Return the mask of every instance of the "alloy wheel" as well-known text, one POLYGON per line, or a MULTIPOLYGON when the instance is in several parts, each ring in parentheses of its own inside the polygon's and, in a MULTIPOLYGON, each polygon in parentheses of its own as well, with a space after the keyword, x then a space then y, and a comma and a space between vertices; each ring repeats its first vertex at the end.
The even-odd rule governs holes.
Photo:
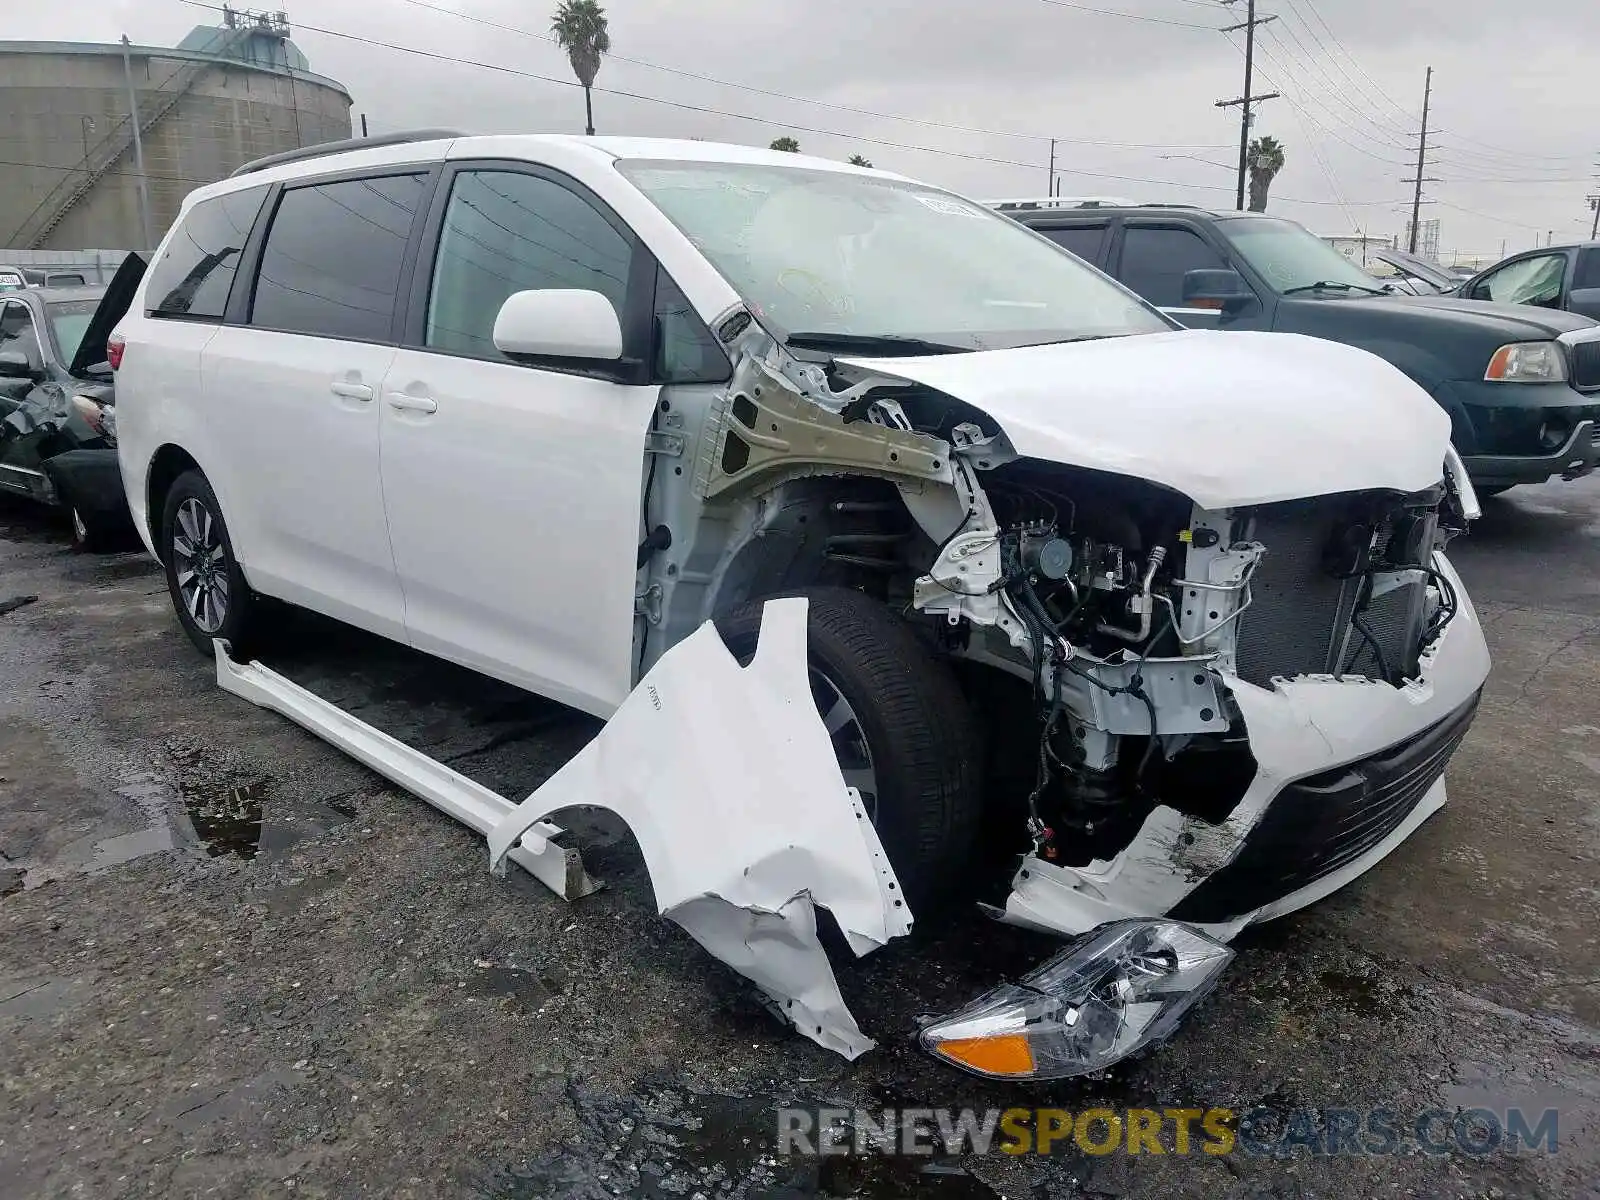
POLYGON ((878 786, 870 747, 861 720, 841 691, 824 673, 813 667, 809 673, 811 690, 820 716, 831 740, 845 783, 858 791, 869 820, 877 821, 878 786))
POLYGON ((174 555, 175 575, 181 601, 191 620, 203 633, 214 634, 220 630, 227 617, 229 598, 229 576, 226 550, 222 543, 220 525, 201 500, 190 496, 177 508, 172 550, 174 555))

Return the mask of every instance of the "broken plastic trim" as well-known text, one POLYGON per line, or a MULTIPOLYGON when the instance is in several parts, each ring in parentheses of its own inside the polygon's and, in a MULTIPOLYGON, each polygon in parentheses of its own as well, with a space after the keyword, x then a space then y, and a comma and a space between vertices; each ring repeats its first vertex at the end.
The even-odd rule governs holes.
POLYGON ((562 831, 544 818, 556 810, 582 804, 607 808, 628 823, 641 848, 660 910, 715 956, 759 985, 776 1012, 813 1041, 852 1059, 873 1046, 847 1008, 818 935, 814 905, 827 907, 858 957, 911 930, 912 916, 858 794, 846 785, 810 691, 806 649, 807 602, 794 597, 766 604, 755 659, 741 668, 709 622, 667 652, 643 678, 595 739, 524 802, 516 805, 370 726, 262 665, 233 663, 225 641, 214 641, 220 687, 280 713, 487 837, 495 874, 514 861, 569 900, 596 890, 575 851, 556 845, 562 831))
POLYGON ((846 785, 811 694, 806 655, 807 601, 792 597, 766 603, 755 658, 742 668, 709 622, 675 646, 645 675, 597 737, 490 833, 491 868, 497 870, 527 829, 558 809, 580 804, 601 805, 625 819, 640 844, 660 910, 715 956, 758 984, 778 1013, 810 1039, 851 1059, 872 1047, 846 1006, 816 931, 814 904, 828 908, 857 957, 911 930, 912 916, 858 794, 846 785))
MULTIPOLYGON (((486 836, 517 805, 369 725, 259 663, 235 663, 226 640, 213 640, 219 687, 257 705, 278 712, 460 822, 486 836)), ((601 886, 586 873, 577 850, 556 844, 565 831, 547 822, 533 827, 510 858, 567 901, 591 894, 601 886)))

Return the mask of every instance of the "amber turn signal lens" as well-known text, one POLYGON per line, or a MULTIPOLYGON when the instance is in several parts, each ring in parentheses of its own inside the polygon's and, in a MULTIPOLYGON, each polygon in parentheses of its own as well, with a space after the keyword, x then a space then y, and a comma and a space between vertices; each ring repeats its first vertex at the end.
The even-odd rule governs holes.
POLYGON ((960 1039, 941 1042, 932 1047, 937 1054, 947 1057, 971 1069, 993 1076, 1031 1076, 1035 1069, 1034 1057, 1026 1037, 1018 1033, 986 1037, 960 1039))

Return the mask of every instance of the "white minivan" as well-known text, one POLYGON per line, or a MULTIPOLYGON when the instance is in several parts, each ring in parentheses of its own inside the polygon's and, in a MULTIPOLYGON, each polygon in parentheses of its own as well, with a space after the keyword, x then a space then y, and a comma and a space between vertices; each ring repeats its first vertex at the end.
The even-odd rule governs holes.
POLYGON ((247 654, 270 597, 306 607, 606 718, 662 655, 710 620, 737 657, 751 655, 766 598, 806 596, 811 687, 846 781, 857 789, 913 906, 937 898, 970 865, 980 832, 1019 855, 1004 914, 1034 927, 1075 934, 1116 918, 1163 914, 1225 931, 1308 904, 1376 863, 1444 802, 1444 766, 1468 728, 1489 664, 1481 629, 1442 547, 1477 511, 1440 408, 1400 372, 1364 351, 1293 335, 1184 331, 1119 285, 1006 217, 940 188, 812 157, 701 142, 543 136, 434 136, 342 143, 264 160, 189 196, 114 339, 122 471, 136 525, 165 568, 179 622, 205 654, 218 638, 247 654))

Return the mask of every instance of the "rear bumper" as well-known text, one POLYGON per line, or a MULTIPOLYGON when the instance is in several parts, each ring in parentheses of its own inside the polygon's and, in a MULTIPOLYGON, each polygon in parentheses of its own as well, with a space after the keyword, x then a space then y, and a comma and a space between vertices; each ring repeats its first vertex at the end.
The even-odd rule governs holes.
POLYGON ((1550 454, 1533 456, 1507 455, 1470 455, 1462 457, 1470 478, 1476 486, 1497 486, 1543 482, 1555 476, 1570 480, 1591 473, 1600 462, 1600 426, 1589 420, 1580 421, 1561 448, 1550 454))
POLYGON ((1488 651, 1475 612, 1452 568, 1441 554, 1440 565, 1461 598, 1459 613, 1422 659, 1420 678, 1399 689, 1377 682, 1310 675, 1259 687, 1232 676, 1226 681, 1244 721, 1258 772, 1228 818, 1217 825, 1158 806, 1129 845, 1115 859, 1073 868, 1027 857, 1013 880, 1003 919, 1042 930, 1073 935, 1113 919, 1172 915, 1226 938, 1252 922, 1282 915, 1322 898, 1372 867, 1414 832, 1446 799, 1443 769, 1470 724, 1489 666, 1488 651))
POLYGON ((93 517, 105 522, 126 522, 131 520, 116 451, 112 447, 69 451, 48 460, 41 466, 54 485, 62 503, 76 507, 87 517, 93 517))

